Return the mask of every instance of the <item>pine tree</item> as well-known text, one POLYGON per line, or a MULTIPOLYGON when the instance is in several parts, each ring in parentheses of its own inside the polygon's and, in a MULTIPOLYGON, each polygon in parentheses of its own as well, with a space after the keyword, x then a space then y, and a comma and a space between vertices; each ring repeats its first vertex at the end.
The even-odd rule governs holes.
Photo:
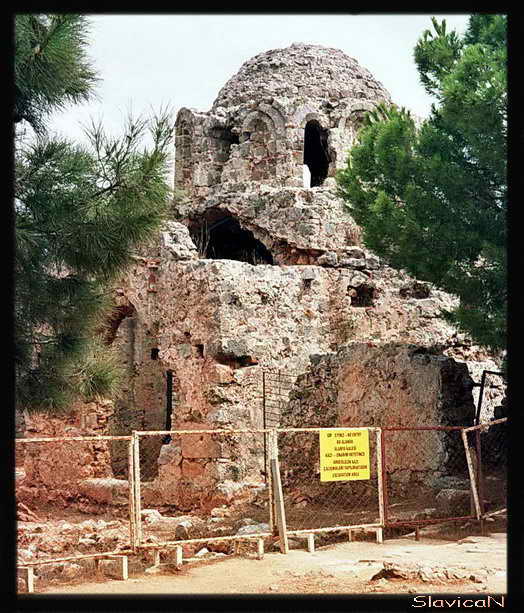
POLYGON ((364 243, 393 266, 404 269, 419 279, 428 281, 460 298, 460 307, 443 315, 478 343, 497 351, 504 349, 506 341, 506 220, 507 198, 506 167, 507 105, 506 94, 506 17, 501 15, 474 15, 470 19, 466 33, 461 37, 433 19, 433 32, 427 29, 416 45, 414 56, 423 86, 436 100, 428 119, 418 127, 408 112, 394 107, 378 109, 359 132, 359 142, 351 151, 347 167, 338 174, 339 188, 355 219, 363 227, 364 243))
POLYGON ((129 263, 134 252, 158 230, 166 216, 170 191, 166 183, 168 150, 171 141, 172 121, 166 111, 150 119, 129 119, 121 138, 108 137, 100 125, 94 124, 88 129, 89 147, 46 134, 46 121, 51 111, 86 98, 91 94, 96 76, 88 61, 86 51, 86 19, 76 15, 21 15, 16 18, 16 89, 15 122, 25 122, 35 128, 37 136, 28 143, 18 137, 15 144, 15 229, 16 233, 15 320, 16 396, 18 409, 60 411, 76 398, 89 399, 116 391, 119 373, 111 353, 97 332, 110 313, 110 285, 129 263), (153 143, 149 149, 141 150, 141 140, 149 130, 153 143))

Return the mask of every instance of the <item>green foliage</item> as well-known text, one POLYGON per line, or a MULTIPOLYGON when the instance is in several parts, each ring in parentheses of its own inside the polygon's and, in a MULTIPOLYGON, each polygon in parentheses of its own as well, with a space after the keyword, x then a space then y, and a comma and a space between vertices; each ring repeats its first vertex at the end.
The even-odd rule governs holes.
POLYGON ((16 16, 15 29, 15 109, 14 122, 25 120, 38 132, 44 130, 44 119, 53 111, 62 109, 68 104, 86 101, 91 95, 93 86, 97 80, 95 71, 91 68, 86 54, 88 30, 88 23, 84 16, 71 14, 53 15, 41 14, 37 15, 24 14, 16 16))
MULTIPOLYGON (((163 112, 148 120, 130 118, 120 139, 107 136, 100 125, 93 124, 87 131, 90 146, 78 146, 62 138, 49 138, 40 123, 37 138, 28 144, 18 140, 15 149, 15 199, 16 247, 15 331, 16 388, 18 406, 30 409, 61 410, 74 398, 80 396, 87 399, 115 393, 120 374, 110 350, 96 337, 110 313, 110 288, 116 277, 128 265, 135 250, 150 239, 159 229, 168 212, 170 190, 166 183, 168 150, 172 132, 172 123, 168 112, 163 112), (141 140, 148 131, 153 143, 149 149, 141 150, 141 140)), ((68 78, 66 68, 50 63, 50 83, 33 80, 24 81, 25 73, 17 73, 17 90, 33 101, 44 99, 55 78, 68 78)), ((22 16, 16 40, 25 49, 34 43, 23 36, 27 23, 37 23, 48 30, 49 37, 56 35, 56 18, 22 16)), ((75 26, 78 31, 61 33, 65 40, 83 40, 84 19, 67 18, 69 27, 75 26)), ((54 94, 56 108, 69 100, 77 85, 64 83, 63 91, 54 94)), ((53 58, 59 64, 61 55, 57 53, 53 58)))
POLYGON ((415 58, 423 85, 437 100, 428 119, 418 128, 408 112, 394 108, 379 108, 368 120, 360 131, 358 144, 351 150, 348 166, 338 174, 339 189, 357 223, 363 227, 365 244, 395 267, 404 269, 419 279, 429 281, 460 298, 460 307, 444 316, 482 345, 498 350, 505 348, 506 322, 506 220, 507 196, 506 173, 506 60, 505 17, 500 15, 473 15, 464 36, 460 39, 455 32, 446 33, 445 22, 439 24, 433 19, 434 32, 426 31, 415 48, 415 58))

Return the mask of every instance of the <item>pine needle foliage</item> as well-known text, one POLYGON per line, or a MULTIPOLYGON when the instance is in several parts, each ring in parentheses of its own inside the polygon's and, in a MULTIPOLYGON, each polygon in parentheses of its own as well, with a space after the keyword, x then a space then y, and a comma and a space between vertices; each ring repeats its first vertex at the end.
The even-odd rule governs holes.
POLYGON ((98 79, 87 57, 89 26, 85 16, 72 14, 22 14, 15 17, 15 53, 14 58, 15 80, 15 122, 25 120, 38 132, 45 130, 45 119, 54 111, 60 110, 71 104, 87 101, 92 95, 94 85, 98 79))
POLYGON ((506 303, 507 299, 506 224, 507 196, 506 165, 507 151, 506 16, 484 14, 471 16, 466 34, 461 37, 433 19, 433 29, 423 33, 413 52, 423 86, 436 100, 428 119, 418 126, 405 109, 380 107, 370 115, 358 135, 359 141, 351 151, 347 166, 338 175, 339 190, 355 219, 362 227, 364 243, 393 266, 402 269, 459 297, 460 307, 442 315, 479 344, 495 351, 504 350, 506 343, 506 303))
POLYGON ((89 145, 80 145, 47 134, 39 107, 47 99, 55 109, 89 94, 92 70, 78 58, 78 47, 84 45, 86 21, 78 16, 23 16, 17 17, 17 51, 22 57, 34 45, 33 34, 35 30, 46 44, 42 53, 54 48, 49 41, 58 35, 62 46, 37 74, 26 68, 17 72, 17 96, 21 91, 20 108, 29 109, 24 120, 30 123, 36 120, 37 137, 28 143, 18 138, 15 144, 15 217, 16 242, 15 275, 15 349, 17 406, 29 410, 61 411, 74 399, 116 394, 120 374, 113 355, 98 333, 111 312, 111 287, 117 276, 125 270, 136 250, 154 236, 167 216, 170 198, 167 163, 173 127, 169 110, 163 110, 149 119, 129 117, 121 137, 108 136, 100 124, 93 123, 87 130, 89 145), (148 133, 153 144, 147 149, 140 144, 148 133), (55 87, 55 82, 64 81, 61 89, 55 87))

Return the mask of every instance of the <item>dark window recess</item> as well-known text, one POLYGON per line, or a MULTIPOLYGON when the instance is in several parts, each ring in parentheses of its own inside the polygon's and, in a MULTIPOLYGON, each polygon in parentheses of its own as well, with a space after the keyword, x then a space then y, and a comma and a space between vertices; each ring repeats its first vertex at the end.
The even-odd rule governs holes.
POLYGON ((303 279, 303 286, 305 290, 310 290, 312 286, 312 279, 303 279))
POLYGON ((229 144, 239 144, 239 134, 235 133, 229 128, 220 128, 216 127, 211 130, 211 136, 220 140, 224 141, 229 144))
POLYGON ((308 166, 311 176, 311 187, 321 186, 328 174, 329 165, 331 160, 328 151, 327 141, 328 135, 328 131, 320 126, 319 122, 315 120, 311 120, 305 125, 304 144, 304 164, 308 166))
POLYGON ((430 297, 431 293, 430 287, 424 283, 415 282, 408 286, 404 287, 399 290, 399 295, 404 298, 424 299, 430 297))
POLYGON ((251 231, 243 229, 235 218, 231 216, 224 216, 212 221, 207 219, 190 227, 190 232, 195 244, 200 245, 200 252, 203 257, 211 259, 228 259, 246 262, 254 265, 259 264, 273 264, 273 258, 271 252, 255 237, 251 231))
POLYGON ((159 348, 152 348, 151 351, 151 360, 158 360, 159 356, 159 348))
POLYGON ((363 284, 355 288, 348 288, 348 294, 351 295, 351 306, 358 307, 364 307, 373 306, 377 293, 376 288, 370 285, 363 284))
MULTIPOLYGON (((165 430, 171 430, 172 420, 171 422, 172 408, 173 386, 173 372, 169 370, 166 373, 166 415, 165 430)), ((166 444, 170 443, 172 439, 171 435, 167 434, 163 439, 161 443, 166 444)))
POLYGON ((229 354, 219 353, 214 356, 214 359, 219 363, 230 367, 234 369, 242 368, 251 366, 256 365, 259 363, 257 359, 247 355, 241 356, 237 356, 229 354))
POLYGON ((196 345, 197 351, 197 353, 199 357, 204 357, 204 344, 198 344, 196 345))

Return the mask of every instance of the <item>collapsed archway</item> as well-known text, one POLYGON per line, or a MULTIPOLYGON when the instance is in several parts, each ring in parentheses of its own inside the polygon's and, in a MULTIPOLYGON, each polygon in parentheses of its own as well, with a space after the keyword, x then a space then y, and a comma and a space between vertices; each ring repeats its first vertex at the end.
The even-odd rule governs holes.
POLYGON ((322 127, 317 120, 311 120, 306 123, 304 134, 304 164, 308 167, 311 176, 310 187, 321 186, 328 174, 329 165, 331 160, 328 150, 328 131, 322 127))
POLYGON ((241 261, 255 265, 260 264, 273 264, 273 258, 271 253, 262 242, 255 238, 252 232, 241 227, 237 218, 233 215, 223 211, 209 209, 203 218, 193 222, 189 229, 191 236, 197 247, 202 257, 210 259, 225 259, 241 261))

